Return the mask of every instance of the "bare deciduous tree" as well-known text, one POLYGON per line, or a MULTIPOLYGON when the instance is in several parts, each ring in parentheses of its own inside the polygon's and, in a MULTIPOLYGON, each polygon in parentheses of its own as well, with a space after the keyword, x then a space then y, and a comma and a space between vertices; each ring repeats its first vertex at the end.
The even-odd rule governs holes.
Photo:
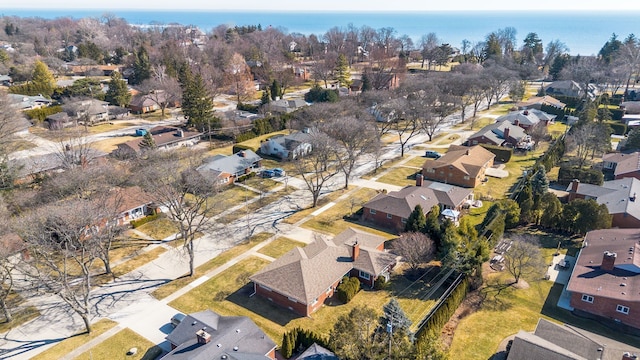
POLYGON ((431 260, 435 250, 435 246, 433 240, 426 234, 418 232, 407 232, 400 234, 399 238, 392 242, 393 252, 402 257, 405 262, 409 265, 412 271, 417 271, 422 265, 427 263, 431 260))
POLYGON ((523 235, 512 238, 513 242, 509 250, 504 255, 506 265, 506 269, 510 274, 514 276, 514 284, 517 284, 523 276, 541 275, 544 270, 545 265, 539 247, 537 239, 536 237, 523 235))
POLYGON ((303 179, 313 198, 312 207, 316 207, 319 197, 327 182, 339 172, 339 168, 334 165, 336 144, 335 141, 326 134, 319 132, 316 128, 310 131, 311 137, 309 141, 312 147, 311 153, 295 159, 294 164, 296 171, 303 179))
POLYGON ((177 79, 166 75, 164 66, 160 65, 152 66, 152 77, 143 81, 139 88, 141 94, 155 103, 161 110, 162 117, 164 117, 166 108, 172 104, 176 103, 181 98, 182 94, 180 85, 177 79))

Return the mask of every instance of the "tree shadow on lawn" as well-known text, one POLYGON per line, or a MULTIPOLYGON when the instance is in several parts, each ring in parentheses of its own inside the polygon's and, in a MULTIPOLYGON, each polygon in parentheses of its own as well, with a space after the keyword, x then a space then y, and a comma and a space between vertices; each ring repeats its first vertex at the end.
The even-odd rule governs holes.
POLYGON ((442 295, 448 286, 446 282, 437 288, 434 281, 441 269, 437 266, 431 266, 418 272, 407 269, 400 274, 394 274, 391 279, 390 290, 392 296, 398 298, 428 300, 436 300, 442 295))
POLYGON ((284 327, 290 322, 301 317, 295 313, 263 298, 257 295, 250 296, 254 290, 253 284, 249 283, 225 297, 227 300, 256 314, 284 327))
POLYGON ((553 319, 578 328, 583 329, 602 336, 640 348, 640 337, 638 337, 620 332, 615 323, 606 319, 593 320, 575 315, 570 311, 565 309, 559 308, 557 304, 562 292, 564 285, 559 283, 554 283, 550 290, 541 310, 541 314, 549 317, 553 319))

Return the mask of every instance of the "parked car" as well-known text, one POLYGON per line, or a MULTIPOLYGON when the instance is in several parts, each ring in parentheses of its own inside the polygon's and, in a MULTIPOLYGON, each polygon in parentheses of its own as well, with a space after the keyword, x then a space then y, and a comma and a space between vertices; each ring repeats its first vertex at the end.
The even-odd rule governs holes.
POLYGON ((186 315, 181 313, 177 313, 170 319, 171 324, 174 328, 178 326, 186 317, 186 315))
POLYGON ((285 170, 284 170, 280 168, 274 168, 273 171, 275 176, 280 177, 285 176, 286 174, 285 170))
POLYGON ((275 174, 274 170, 266 169, 261 171, 261 177, 266 178, 271 178, 275 176, 275 174))
POLYGON ((425 154, 426 157, 428 158, 432 158, 437 159, 441 157, 443 155, 436 151, 427 150, 425 154))

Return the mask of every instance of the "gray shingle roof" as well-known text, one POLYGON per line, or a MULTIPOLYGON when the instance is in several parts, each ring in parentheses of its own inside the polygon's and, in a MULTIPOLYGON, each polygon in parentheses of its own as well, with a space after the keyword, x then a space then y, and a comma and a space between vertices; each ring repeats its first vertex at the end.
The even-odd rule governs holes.
POLYGON ((518 126, 514 125, 508 120, 504 120, 486 126, 480 130, 476 133, 470 136, 469 139, 472 139, 483 136, 491 140, 494 144, 499 146, 502 145, 505 140, 504 135, 504 131, 507 127, 509 130, 509 137, 514 139, 518 142, 523 139, 526 135, 523 129, 518 126))
MULTIPOLYGON (((630 200, 640 195, 640 180, 633 178, 625 178, 604 182, 602 186, 579 183, 576 193, 595 199, 600 204, 605 204, 610 214, 619 214, 626 213, 640 220, 640 198, 633 201, 630 200)), ((571 188, 571 183, 567 190, 568 192, 571 188)))
POLYGON ((261 157, 251 150, 244 150, 229 156, 219 155, 210 159, 204 164, 197 168, 198 172, 215 170, 224 173, 228 173, 233 175, 244 172, 246 168, 251 168, 253 164, 261 160, 261 157))
POLYGON ((550 120, 556 117, 545 113, 538 110, 532 109, 524 110, 513 111, 506 114, 496 119, 496 122, 508 121, 514 124, 517 120, 521 124, 525 126, 531 126, 535 125, 544 119, 550 120), (540 118, 543 117, 543 119, 540 118))
POLYGON ((227 359, 246 360, 252 360, 269 359, 266 355, 277 345, 247 317, 239 316, 222 316, 210 310, 200 312, 188 315, 166 338, 171 344, 179 345, 162 359, 172 359, 199 360, 220 359, 222 355, 227 355, 227 359), (211 337, 209 344, 198 344, 195 333, 203 328, 211 337))

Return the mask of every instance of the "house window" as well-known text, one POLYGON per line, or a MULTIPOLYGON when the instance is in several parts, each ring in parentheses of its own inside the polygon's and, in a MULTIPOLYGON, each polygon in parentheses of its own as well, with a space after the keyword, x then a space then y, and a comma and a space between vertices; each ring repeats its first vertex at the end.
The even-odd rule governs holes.
POLYGON ((288 297, 288 300, 294 303, 297 303, 297 300, 291 297, 288 297))
POLYGON ((376 210, 372 209, 369 210, 370 214, 376 214, 376 210))
POLYGON ((590 303, 593 303, 594 299, 592 296, 585 294, 583 294, 582 297, 582 301, 590 303))
POLYGON ((367 280, 370 280, 370 274, 362 271, 359 271, 359 277, 367 280))
POLYGON ((388 214, 386 215, 387 219, 392 219, 393 215, 392 217, 392 214, 388 214))
POLYGON ((314 300, 311 304, 311 306, 315 306, 317 304, 318 300, 317 298, 315 299, 314 300))
POLYGON ((431 173, 435 173, 435 169, 431 168, 430 168, 426 170, 428 171, 426 172, 431 173))
POLYGON ((625 306, 621 305, 617 305, 616 311, 624 314, 628 314, 629 312, 629 308, 625 306))
POLYGON ((401 218, 401 222, 404 224, 406 224, 407 220, 406 218, 401 218))
POLYGON ((469 180, 469 176, 464 176, 464 180, 469 180))
POLYGON ((478 141, 477 140, 473 140, 472 143, 473 145, 477 145, 478 143, 478 141))

